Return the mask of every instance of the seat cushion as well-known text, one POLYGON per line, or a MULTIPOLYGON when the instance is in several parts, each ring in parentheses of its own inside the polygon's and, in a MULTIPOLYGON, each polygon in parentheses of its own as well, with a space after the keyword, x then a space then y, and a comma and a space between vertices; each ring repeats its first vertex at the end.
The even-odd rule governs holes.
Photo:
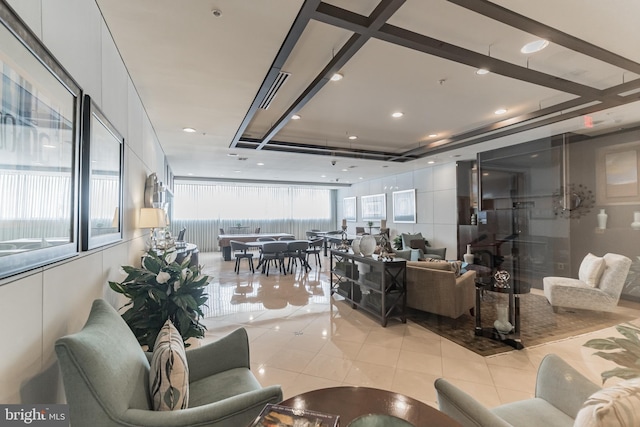
POLYGON ((171 321, 167 320, 159 333, 154 345, 154 349, 151 361, 149 378, 151 399, 155 410, 172 410, 187 409, 189 401, 189 373, 183 340, 180 334, 171 321))
POLYGON ((260 384, 250 370, 246 368, 236 368, 201 379, 190 384, 190 407, 195 407, 218 401, 244 393, 262 388, 260 384))
POLYGON ((584 258, 580 266, 578 276, 579 279, 587 284, 592 287, 597 287, 601 277, 604 271, 605 266, 605 262, 602 257, 598 257, 590 253, 588 253, 584 258))
POLYGON ((628 427, 640 425, 640 378, 633 378, 604 389, 598 391, 589 397, 577 415, 574 426, 579 427, 628 427))
POLYGON ((569 427, 573 425, 574 420, 569 416, 545 400, 538 398, 534 398, 507 404, 492 409, 490 411, 515 427, 538 427, 542 426, 549 427, 569 427))

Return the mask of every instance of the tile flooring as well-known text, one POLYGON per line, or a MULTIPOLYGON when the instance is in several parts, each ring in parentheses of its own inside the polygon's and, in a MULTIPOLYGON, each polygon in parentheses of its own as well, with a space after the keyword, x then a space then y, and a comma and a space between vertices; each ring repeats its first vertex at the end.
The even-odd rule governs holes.
MULTIPOLYGON (((595 351, 581 346, 590 338, 618 335, 613 327, 562 341, 488 357, 480 356, 409 321, 405 325, 394 319, 384 329, 373 317, 352 308, 338 297, 330 298, 329 285, 328 258, 322 258, 322 269, 317 269, 311 259, 312 272, 282 275, 272 271, 268 277, 258 271, 253 275, 244 260, 238 275, 233 272, 234 262, 224 262, 219 252, 200 254, 200 262, 213 279, 209 286, 210 297, 207 317, 204 322, 208 329, 204 342, 216 339, 239 327, 246 328, 250 337, 251 369, 263 385, 281 384, 285 398, 314 389, 343 385, 367 386, 399 392, 437 407, 433 380, 443 376, 488 407, 533 397, 537 367, 546 354, 555 352, 596 383, 600 383, 600 373, 614 364, 591 354, 595 351)), ((640 317, 640 304, 622 301, 618 309, 640 317)))

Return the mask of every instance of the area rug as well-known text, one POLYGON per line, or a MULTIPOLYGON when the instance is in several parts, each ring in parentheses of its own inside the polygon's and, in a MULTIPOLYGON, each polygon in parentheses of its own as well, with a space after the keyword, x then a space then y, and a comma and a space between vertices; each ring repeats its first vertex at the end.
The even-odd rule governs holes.
MULTIPOLYGON (((525 294, 520 296, 521 326, 520 338, 525 348, 599 330, 635 319, 631 316, 586 310, 570 309, 561 308, 558 313, 554 313, 550 305, 544 296, 533 294, 525 294)), ((514 348, 499 341, 484 337, 474 336, 475 318, 469 314, 465 314, 456 320, 408 308, 408 318, 414 322, 433 332, 483 356, 487 356, 514 350, 514 348)), ((482 327, 491 327, 496 317, 495 303, 507 303, 507 295, 490 292, 486 292, 481 303, 482 327)))

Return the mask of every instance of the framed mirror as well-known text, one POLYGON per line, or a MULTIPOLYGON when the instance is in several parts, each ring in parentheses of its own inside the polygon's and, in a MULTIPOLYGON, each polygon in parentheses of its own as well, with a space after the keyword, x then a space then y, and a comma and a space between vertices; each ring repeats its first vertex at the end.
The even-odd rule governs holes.
POLYGON ((122 236, 122 193, 124 146, 123 138, 91 99, 89 95, 85 95, 83 100, 82 161, 81 165, 82 177, 81 187, 82 191, 81 222, 82 250, 88 250, 121 240, 122 236))
POLYGON ((66 258, 77 254, 78 152, 81 89, 31 31, 5 2, 0 4, 0 193, 4 203, 0 206, 0 279, 66 258))

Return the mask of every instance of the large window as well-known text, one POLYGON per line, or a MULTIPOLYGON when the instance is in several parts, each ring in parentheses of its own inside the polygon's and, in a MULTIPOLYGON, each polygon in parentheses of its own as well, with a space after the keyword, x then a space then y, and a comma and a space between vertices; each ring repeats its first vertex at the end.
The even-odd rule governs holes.
POLYGON ((272 220, 293 219, 297 220, 314 219, 331 219, 331 190, 295 187, 244 186, 227 184, 176 183, 174 193, 174 204, 173 213, 176 220, 212 219, 227 220, 272 220))

